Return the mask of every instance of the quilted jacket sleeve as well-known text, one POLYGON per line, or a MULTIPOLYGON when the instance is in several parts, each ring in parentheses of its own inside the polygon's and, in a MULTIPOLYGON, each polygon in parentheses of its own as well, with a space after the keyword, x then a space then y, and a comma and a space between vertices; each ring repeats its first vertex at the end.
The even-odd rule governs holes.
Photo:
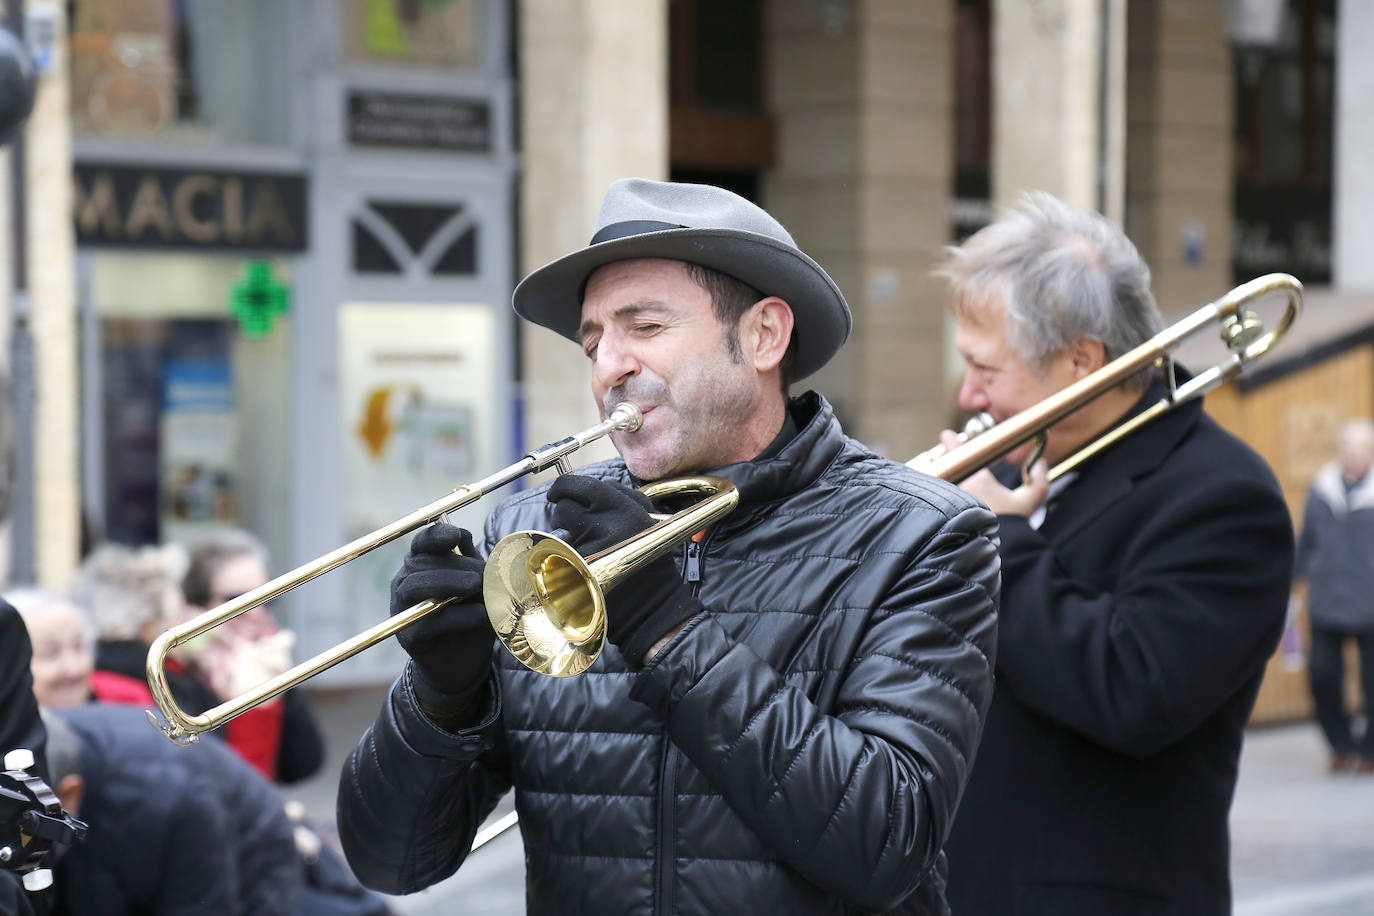
POLYGON ((378 717, 345 762, 340 781, 337 812, 340 839, 349 864, 364 886, 388 893, 403 894, 423 889, 453 874, 466 857, 479 826, 510 786, 500 751, 500 684, 494 676, 485 711, 476 726, 452 734, 436 726, 420 709, 414 695, 409 667, 394 685, 378 717))
POLYGON ((895 907, 918 886, 936 863, 968 774, 990 700, 999 580, 994 517, 982 507, 966 507, 913 549, 879 606, 871 608, 831 710, 824 712, 751 649, 734 641, 708 612, 695 618, 646 667, 631 695, 660 710, 672 739, 773 851, 812 882, 863 910, 895 907))

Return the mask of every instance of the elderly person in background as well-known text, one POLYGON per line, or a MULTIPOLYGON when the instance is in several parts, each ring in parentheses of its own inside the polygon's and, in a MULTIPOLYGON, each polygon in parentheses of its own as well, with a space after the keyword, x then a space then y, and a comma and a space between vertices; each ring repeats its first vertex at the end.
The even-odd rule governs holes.
MULTIPOLYGON (((281 783, 292 783, 314 775, 323 763, 323 741, 319 725, 303 693, 293 688, 277 700, 249 711, 227 725, 229 742, 264 775, 281 783)), ((220 698, 235 696, 288 668, 295 634, 280 627, 264 604, 211 631, 198 647, 192 666, 194 671, 220 698)), ((258 538, 240 529, 227 528, 210 533, 192 545, 181 588, 190 616, 223 604, 264 584, 268 579, 267 550, 258 538)))
POLYGON ((91 697, 90 681, 94 659, 94 631, 87 614, 70 600, 54 592, 32 587, 23 587, 7 591, 3 596, 22 616, 33 650, 31 666, 34 694, 40 706, 52 708, 68 708, 86 703, 91 697))
MULTIPOLYGON (((94 626, 96 645, 92 690, 98 701, 152 706, 153 700, 146 681, 145 664, 148 647, 158 634, 181 619, 183 602, 178 584, 185 567, 185 554, 177 547, 131 547, 111 543, 98 546, 79 567, 71 599, 88 613, 94 626)), ((168 664, 168 679, 175 697, 183 707, 198 712, 218 703, 212 691, 190 676, 179 661, 168 664)))
POLYGON ((1374 728, 1369 724, 1374 696, 1374 472, 1374 423, 1364 418, 1345 422, 1338 436, 1338 458, 1317 471, 1309 489, 1295 564, 1296 577, 1308 582, 1308 614, 1311 627, 1309 678, 1317 719, 1331 752, 1330 770, 1374 774, 1374 728), (1346 708, 1344 651, 1348 640, 1356 642, 1360 656, 1360 679, 1366 725, 1358 740, 1352 729, 1352 715, 1346 708))

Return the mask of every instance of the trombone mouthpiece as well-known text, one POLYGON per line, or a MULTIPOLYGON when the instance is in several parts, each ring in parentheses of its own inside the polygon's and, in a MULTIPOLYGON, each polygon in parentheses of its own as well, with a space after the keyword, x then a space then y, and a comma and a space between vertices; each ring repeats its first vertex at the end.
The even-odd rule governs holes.
POLYGON ((635 432, 640 428, 642 421, 642 416, 638 407, 630 402, 620 402, 612 411, 608 419, 615 423, 615 429, 631 432, 635 432))

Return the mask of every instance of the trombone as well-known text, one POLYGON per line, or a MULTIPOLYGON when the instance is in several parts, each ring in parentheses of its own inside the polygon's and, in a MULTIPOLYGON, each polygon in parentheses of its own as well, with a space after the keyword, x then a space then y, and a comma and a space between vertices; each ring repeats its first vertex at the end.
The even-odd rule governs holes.
MULTIPOLYGON (((597 658, 605 642, 604 594, 630 573, 731 511, 740 499, 733 483, 719 477, 692 477, 657 482, 641 489, 651 498, 682 494, 703 496, 703 500, 672 516, 653 515, 657 523, 635 536, 585 559, 572 547, 550 534, 518 531, 495 544, 484 574, 484 600, 498 637, 521 662, 540 673, 562 677, 581 673, 597 658)), ((184 745, 321 672, 344 661, 453 602, 454 598, 420 602, 241 694, 194 716, 183 711, 172 697, 165 670, 168 654, 176 647, 292 589, 442 517, 523 476, 556 467, 560 473, 569 473, 568 455, 614 431, 636 432, 643 421, 638 407, 628 402, 617 405, 603 422, 526 454, 521 460, 479 481, 457 488, 448 495, 160 634, 151 644, 146 661, 148 684, 165 722, 148 709, 148 719, 173 742, 184 745)))
POLYGON ((1290 274, 1270 273, 1241 284, 1104 366, 1044 400, 997 424, 986 413, 974 418, 961 434, 961 443, 949 451, 939 445, 906 462, 910 467, 956 484, 1032 438, 1043 437, 1049 427, 1152 364, 1163 371, 1168 389, 1165 396, 1137 415, 1102 434, 1048 471, 1050 480, 1056 479, 1170 410, 1214 390, 1270 350, 1295 322, 1302 308, 1302 284, 1290 274), (1225 358, 1179 386, 1173 368, 1172 352, 1189 337, 1216 324, 1228 352, 1225 358), (1268 331, 1248 305, 1254 300, 1276 293, 1284 294, 1287 304, 1276 325, 1268 331))

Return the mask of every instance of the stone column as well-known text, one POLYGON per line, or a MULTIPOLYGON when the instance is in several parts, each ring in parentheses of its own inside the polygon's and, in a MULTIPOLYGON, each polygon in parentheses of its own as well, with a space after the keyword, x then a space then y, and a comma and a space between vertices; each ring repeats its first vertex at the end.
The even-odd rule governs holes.
POLYGON ((1341 0, 1337 13, 1335 77, 1333 216, 1333 284, 1339 290, 1374 291, 1374 187, 1374 170, 1371 165, 1374 148, 1374 57, 1369 52, 1374 46, 1374 5, 1364 0, 1341 0))
MULTIPOLYGON (((39 585, 65 590, 80 556, 80 495, 77 459, 79 400, 75 304, 74 232, 71 217, 72 158, 67 58, 65 52, 66 23, 61 4, 43 3, 43 7, 54 19, 55 42, 49 68, 39 77, 33 111, 24 129, 26 184, 27 285, 30 310, 29 323, 34 345, 33 439, 19 445, 30 448, 34 475, 33 532, 20 534, 34 539, 35 574, 39 585)), ((7 192, 0 207, 5 229, 0 260, 4 262, 1 326, 6 361, 13 316, 10 228, 14 198, 7 192)), ((10 554, 7 536, 0 559, 7 577, 10 554)), ((9 179, 9 152, 3 158, 4 176, 9 179)))
POLYGON ((947 0, 797 2, 774 0, 769 5, 770 106, 779 124, 778 164, 765 178, 762 203, 787 226, 802 249, 822 264, 842 289, 855 315, 851 340, 830 365, 793 389, 815 388, 831 400, 849 432, 890 457, 905 460, 934 443, 950 412, 951 399, 946 375, 945 294, 928 274, 941 248, 951 237, 952 155, 952 4, 947 0))
POLYGON ((1234 111, 1231 53, 1228 40, 1225 0, 1134 0, 1128 6, 1127 231, 1152 268, 1155 295, 1167 319, 1180 317, 1224 293, 1231 286, 1232 212, 1232 130, 1234 111))
MULTIPOLYGON (((613 180, 624 177, 667 178, 667 3, 638 0, 520 0, 519 19, 522 162, 521 195, 521 274, 588 243, 602 195, 613 180)), ((524 380, 525 442, 532 447, 560 438, 597 421, 587 361, 575 345, 546 330, 522 321, 520 330, 524 380)), ((614 454, 606 439, 574 456, 577 465, 614 454)))
POLYGON ((1024 190, 1044 190, 1076 206, 1099 211, 1102 206, 1099 193, 1099 164, 1101 157, 1102 44, 1103 25, 1101 0, 994 0, 992 20, 993 116, 992 195, 997 206, 1011 205, 1024 190))
POLYGON ((78 467, 79 401, 75 271, 75 242, 72 218, 72 144, 65 18, 56 4, 45 3, 55 20, 54 54, 49 71, 41 78, 27 136, 29 199, 27 226, 29 234, 28 266, 37 362, 37 394, 35 434, 37 572, 40 584, 65 588, 79 559, 81 510, 78 467))

